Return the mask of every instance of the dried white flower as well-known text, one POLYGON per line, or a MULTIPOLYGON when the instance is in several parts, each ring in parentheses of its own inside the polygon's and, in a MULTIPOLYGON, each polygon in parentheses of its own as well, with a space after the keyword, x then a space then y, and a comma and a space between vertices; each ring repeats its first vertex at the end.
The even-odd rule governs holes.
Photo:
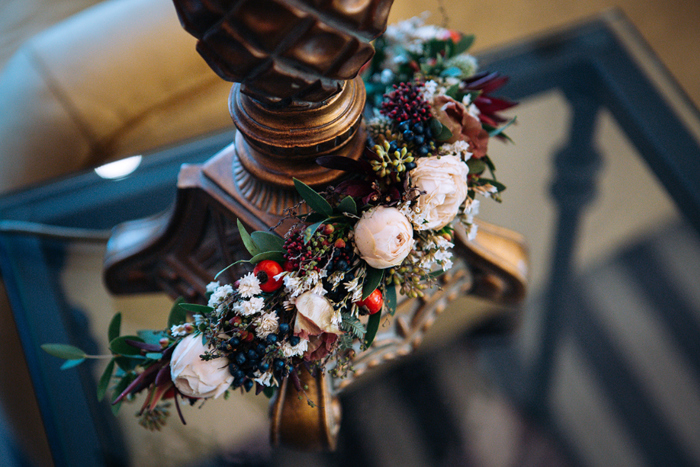
POLYGON ((278 329, 278 317, 276 313, 273 312, 269 313, 264 313, 253 321, 253 323, 256 328, 255 330, 256 336, 262 339, 266 338, 270 334, 276 333, 278 329))
POLYGON ((216 308, 218 304, 225 300, 227 296, 233 294, 233 289, 231 285, 225 283, 225 285, 217 287, 209 298, 208 305, 213 308, 216 308))
POLYGON ((239 280, 238 291, 241 295, 246 298, 250 298, 261 293, 260 282, 256 276, 252 273, 251 271, 239 280))
POLYGON ((309 341, 300 337, 299 343, 293 347, 287 340, 280 348, 284 357, 288 358, 296 356, 300 356, 304 354, 308 348, 309 341))
POLYGON ((220 284, 217 280, 216 282, 210 282, 206 287, 206 292, 209 293, 213 293, 219 286, 220 288, 220 284))
POLYGON ((253 297, 248 300, 241 300, 233 304, 233 310, 237 313, 243 316, 251 316, 256 314, 262 311, 264 306, 264 299, 260 297, 253 297))
POLYGON ((271 370, 261 374, 258 370, 255 375, 254 380, 255 381, 264 386, 277 386, 276 382, 273 377, 271 370))

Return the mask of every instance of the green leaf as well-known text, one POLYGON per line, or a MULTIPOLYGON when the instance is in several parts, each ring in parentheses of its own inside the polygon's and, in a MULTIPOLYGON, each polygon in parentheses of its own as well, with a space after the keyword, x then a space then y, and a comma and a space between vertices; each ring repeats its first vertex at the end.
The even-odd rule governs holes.
POLYGON ((269 251, 255 255, 250 260, 250 264, 256 264, 264 260, 272 260, 276 261, 281 264, 285 263, 284 252, 285 251, 282 250, 278 251, 269 251))
POLYGON ((116 338, 120 335, 122 317, 121 313, 116 313, 112 319, 109 325, 108 332, 108 340, 111 341, 116 338))
POLYGON ((108 364, 102 374, 99 380, 97 388, 97 398, 98 402, 102 400, 106 393, 113 371, 114 371, 115 361, 113 358, 108 364))
POLYGON ((251 234, 252 240, 258 248, 260 252, 275 251, 279 251, 283 250, 284 242, 283 238, 273 233, 261 231, 256 231, 251 234))
POLYGON ((315 212, 311 212, 313 213, 308 214, 304 219, 305 222, 310 223, 315 223, 327 219, 326 215, 315 212))
MULTIPOLYGON (((456 100, 457 100, 457 95, 459 91, 459 84, 455 84, 446 90, 445 93, 447 96, 451 97, 456 100)), ((450 132, 450 138, 452 134, 450 132)), ((447 127, 442 127, 445 128, 447 127)))
POLYGON ((134 341, 141 342, 145 342, 140 337, 136 336, 130 336, 121 336, 109 342, 109 346, 110 350, 115 354, 126 356, 140 356, 140 349, 132 346, 125 342, 128 339, 134 341))
POLYGON ((184 303, 184 298, 178 297, 173 304, 171 308, 167 322, 167 327, 169 330, 172 326, 182 324, 186 321, 187 316, 186 311, 179 306, 180 304, 184 303))
POLYGON ((239 219, 237 219, 237 226, 242 240, 245 246, 249 253, 253 256, 261 252, 258 248, 245 228, 239 219))
MULTIPOLYGON (((130 373, 122 377, 119 381, 115 386, 113 390, 113 395, 115 399, 121 394, 136 377, 136 374, 130 373)), ((112 412, 115 415, 117 415, 122 404, 123 400, 118 403, 111 406, 112 412)))
POLYGON ((304 235, 304 242, 305 244, 309 242, 314 234, 318 229, 326 220, 322 221, 320 221, 307 227, 305 230, 304 235))
POLYGON ((441 127, 440 133, 438 133, 438 135, 435 139, 439 142, 444 142, 452 138, 453 134, 448 128, 444 125, 438 121, 438 123, 440 123, 441 127))
POLYGON ((453 55, 458 55, 463 53, 467 51, 473 44, 475 40, 475 35, 465 35, 454 47, 453 55))
POLYGON ((272 398, 274 395, 276 390, 275 387, 271 386, 265 386, 262 391, 265 396, 269 398, 272 398))
POLYGON ((380 269, 375 269, 367 265, 367 274, 364 281, 363 285, 363 289, 362 298, 364 300, 378 287, 381 282, 383 277, 384 271, 380 269))
POLYGON ((346 196, 338 205, 338 209, 342 212, 346 212, 357 216, 357 208, 356 204, 354 200, 351 196, 346 196))
POLYGON ((211 313, 215 309, 209 306, 204 305, 185 303, 181 303, 179 306, 185 310, 193 313, 206 314, 211 313))
POLYGON ((397 305, 397 300, 396 287, 392 284, 385 287, 384 300, 385 306, 392 317, 395 314, 397 305))
POLYGON ((487 166, 485 162, 480 159, 478 159, 471 157, 467 162, 469 169, 469 173, 478 175, 482 173, 486 170, 487 166))
POLYGON ((60 368, 61 370, 65 370, 77 366, 85 361, 84 357, 83 359, 79 359, 75 360, 75 359, 71 360, 67 360, 62 364, 60 368))
POLYGON ((497 169, 496 168, 494 164, 488 155, 487 155, 482 158, 478 160, 482 160, 488 167, 491 172, 495 171, 497 169))
POLYGON ((332 208, 328 201, 310 187, 294 177, 294 182, 296 190, 306 202, 310 208, 316 212, 321 213, 327 216, 332 216, 332 208))
POLYGON ((367 329, 365 335, 364 347, 368 349, 371 345, 375 337, 378 330, 381 318, 381 313, 377 312, 369 316, 367 324, 367 329))
POLYGON ((126 372, 133 370, 139 366, 143 362, 138 358, 134 358, 135 356, 130 357, 115 357, 114 360, 117 366, 122 370, 126 372))
POLYGON ((150 353, 146 353, 145 357, 149 359, 156 360, 158 360, 157 361, 161 359, 163 355, 162 353, 154 352, 148 352, 150 353))
POLYGON ((41 345, 42 350, 56 357, 68 360, 77 360, 84 359, 87 355, 84 351, 74 346, 63 344, 46 343, 41 345))

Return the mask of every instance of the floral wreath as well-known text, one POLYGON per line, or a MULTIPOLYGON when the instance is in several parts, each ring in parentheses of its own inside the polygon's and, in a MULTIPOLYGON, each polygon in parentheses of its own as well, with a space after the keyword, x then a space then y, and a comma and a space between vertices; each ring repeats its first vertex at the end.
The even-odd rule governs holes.
MULTIPOLYGON (((190 402, 227 395, 232 390, 263 392, 270 397, 286 377, 302 392, 297 371, 302 367, 341 378, 352 372, 353 355, 370 347, 383 316, 395 314, 398 293, 411 297, 422 297, 435 283, 435 278, 452 267, 453 221, 459 220, 472 240, 478 227, 472 222, 479 209, 478 194, 498 200, 505 187, 494 178, 495 166, 487 154, 489 138, 509 139, 502 131, 512 123, 497 113, 516 104, 488 95, 508 80, 496 73, 477 72, 476 58, 466 53, 475 37, 423 23, 425 18, 415 18, 390 26, 375 44, 375 58, 363 69, 371 115, 367 120, 368 143, 360 160, 331 155, 318 158, 319 165, 348 172, 343 182, 320 193, 296 179, 295 188, 310 210, 306 215, 287 215, 296 221, 283 238, 269 232, 248 232, 238 220, 238 228, 254 269, 231 284, 210 283, 207 287, 208 305, 187 304, 179 300, 173 305, 165 331, 139 331, 136 336, 120 336, 121 314, 116 314, 109 326, 110 361, 98 383, 98 399, 103 399, 109 386, 115 396, 112 401, 115 414, 122 402, 144 391, 147 396, 139 413, 141 426, 159 430, 168 416, 168 399, 172 398, 184 424, 178 398, 190 402)), ((75 347, 61 344, 43 344, 48 353, 67 359, 62 368, 73 367, 92 356, 75 347)))

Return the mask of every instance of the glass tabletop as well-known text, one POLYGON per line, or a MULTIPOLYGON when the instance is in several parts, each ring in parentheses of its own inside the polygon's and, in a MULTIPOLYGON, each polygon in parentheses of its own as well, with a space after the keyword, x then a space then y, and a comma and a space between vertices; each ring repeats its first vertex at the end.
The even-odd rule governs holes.
MULTIPOLYGON (((263 397, 238 396, 185 409, 186 427, 172 417, 164 432, 150 434, 136 425, 133 404, 113 418, 108 404, 95 402, 95 385, 101 371, 100 362, 61 372, 59 361, 39 351, 42 342, 68 342, 94 353, 103 352, 107 325, 115 312, 123 313, 125 330, 163 327, 171 302, 165 295, 114 297, 101 284, 104 244, 39 238, 31 235, 0 234, 0 267, 39 405, 48 442, 56 465, 149 465, 156 456, 160 465, 435 465, 622 465, 671 463, 688 466, 699 462, 700 400, 696 390, 700 376, 700 300, 696 283, 700 283, 700 124, 699 115, 647 49, 624 18, 611 12, 593 21, 553 34, 481 55, 481 69, 498 70, 512 78, 502 93, 521 102, 514 112, 519 120, 508 132, 515 144, 492 143, 489 154, 498 162, 498 176, 508 187, 502 204, 482 202, 482 218, 526 235, 531 259, 529 296, 519 308, 504 308, 470 297, 456 299, 430 330, 419 353, 357 383, 343 395, 344 416, 338 453, 309 455, 267 447, 267 402, 263 397)), ((90 172, 0 198, 0 218, 90 229, 109 229, 118 223, 154 214, 168 208, 174 198, 177 173, 181 163, 201 163, 233 140, 229 131, 149 155, 132 175, 119 180, 104 180, 90 172)))

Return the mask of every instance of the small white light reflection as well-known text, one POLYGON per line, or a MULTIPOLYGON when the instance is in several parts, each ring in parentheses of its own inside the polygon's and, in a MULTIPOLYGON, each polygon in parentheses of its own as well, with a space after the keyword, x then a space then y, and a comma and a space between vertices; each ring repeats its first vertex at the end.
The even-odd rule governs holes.
POLYGON ((118 179, 123 178, 134 172, 139 166, 142 160, 142 155, 136 155, 113 162, 105 164, 94 169, 95 173, 103 179, 118 179))

